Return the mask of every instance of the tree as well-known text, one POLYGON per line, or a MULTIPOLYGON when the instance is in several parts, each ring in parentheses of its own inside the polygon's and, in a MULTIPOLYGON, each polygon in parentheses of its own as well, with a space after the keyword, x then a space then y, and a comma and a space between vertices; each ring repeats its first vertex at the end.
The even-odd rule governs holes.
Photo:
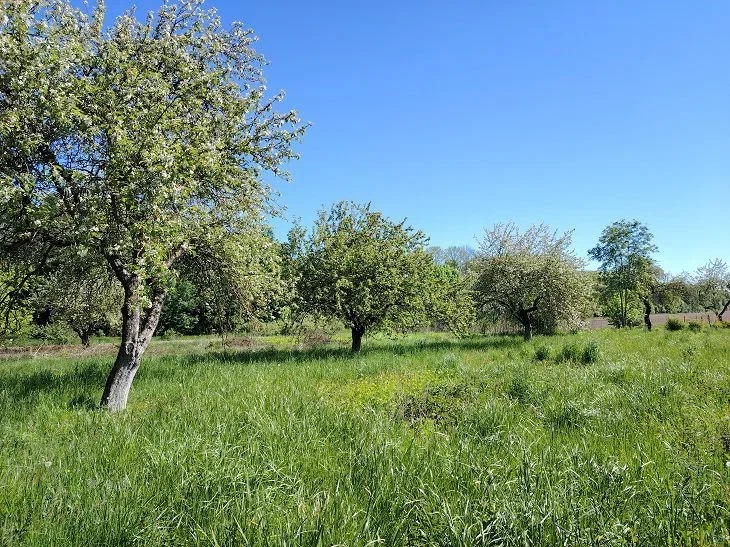
POLYGON ((719 258, 711 261, 698 269, 695 278, 699 301, 705 310, 713 311, 721 322, 725 313, 730 307, 730 272, 725 262, 719 258))
POLYGON ((102 405, 112 410, 123 409, 140 361, 155 331, 175 268, 183 257, 197 249, 225 249, 211 256, 232 257, 230 246, 237 245, 243 253, 255 252, 256 238, 250 239, 251 226, 273 209, 270 189, 263 181, 264 171, 287 178, 282 164, 295 157, 291 146, 305 131, 294 111, 280 113, 275 110, 281 94, 266 99, 262 73, 264 59, 253 49, 254 35, 237 22, 225 30, 214 11, 202 11, 199 1, 185 0, 167 3, 141 23, 130 11, 105 28, 102 3, 88 16, 73 7, 69 0, 3 1, 3 16, 0 22, 0 226, 0 253, 33 245, 43 257, 73 245, 105 259, 123 287, 122 340, 102 397, 102 405))
POLYGON ((383 330, 390 331, 402 331, 420 326, 430 317, 435 287, 444 287, 435 278, 432 257, 423 249, 427 239, 423 233, 406 226, 404 222, 393 222, 367 206, 343 201, 333 206, 330 211, 321 210, 310 234, 302 243, 298 267, 297 291, 301 299, 302 310, 307 313, 340 319, 351 331, 353 352, 360 352, 362 337, 367 333, 383 330))
POLYGON ((653 313, 661 295, 665 293, 665 288, 661 280, 665 276, 663 271, 652 259, 647 259, 647 264, 643 271, 643 275, 637 284, 637 293, 643 305, 643 321, 648 331, 652 330, 651 314, 653 313))
POLYGON ((476 251, 472 248, 468 246, 451 246, 444 248, 437 246, 432 246, 428 248, 428 252, 433 255, 435 264, 450 265, 461 272, 465 272, 470 262, 475 257, 476 251))
POLYGON ((119 313, 123 298, 121 286, 106 262, 98 257, 88 257, 85 252, 79 257, 77 249, 69 248, 58 257, 56 266, 51 269, 36 283, 30 300, 37 310, 43 311, 51 321, 63 321, 78 335, 83 345, 89 346, 91 336, 101 330, 119 327, 119 313))
POLYGON ((542 332, 552 332, 562 325, 577 324, 581 319, 588 302, 590 290, 589 277, 582 272, 583 262, 571 252, 572 233, 568 232, 560 236, 545 225, 532 226, 522 232, 514 223, 498 224, 484 233, 475 263, 476 280, 474 288, 477 302, 482 312, 505 316, 523 327, 525 340, 531 339, 536 323, 540 323, 542 332))
POLYGON ((642 290, 652 263, 650 255, 658 250, 652 243, 653 236, 647 227, 635 220, 621 220, 614 223, 604 229, 599 239, 598 245, 587 252, 589 256, 601 263, 600 267, 601 279, 605 297, 610 300, 614 296, 618 298, 618 308, 617 327, 626 327, 629 323, 629 314, 632 294, 636 296, 642 290))

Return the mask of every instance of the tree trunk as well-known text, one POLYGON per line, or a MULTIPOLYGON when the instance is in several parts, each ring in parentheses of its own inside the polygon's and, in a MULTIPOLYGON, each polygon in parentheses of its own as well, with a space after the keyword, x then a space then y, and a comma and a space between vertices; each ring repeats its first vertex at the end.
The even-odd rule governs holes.
POLYGON ((364 329, 354 327, 351 329, 352 341, 351 349, 354 354, 361 351, 361 345, 362 337, 364 334, 364 329))
POLYGON ((141 356, 135 357, 138 353, 138 349, 130 346, 131 352, 127 351, 126 344, 123 343, 120 347, 118 354, 113 367, 108 377, 100 405, 113 412, 123 410, 126 408, 128 396, 134 377, 139 367, 141 356))
POLYGON ((529 311, 525 310, 518 310, 518 317, 524 329, 524 333, 523 335, 525 340, 528 341, 532 339, 532 335, 533 327, 529 311))
POLYGON ((141 362, 141 358, 150 342, 159 321, 166 293, 163 288, 156 290, 144 320, 142 322, 139 298, 139 283, 133 282, 125 286, 125 296, 122 311, 122 339, 115 362, 108 376, 101 401, 101 406, 111 411, 120 411, 126 407, 128 395, 134 378, 141 362))
POLYGON ((652 323, 650 317, 652 310, 651 302, 649 298, 644 298, 644 321, 648 331, 652 331, 652 323))
POLYGON ((90 335, 88 331, 81 331, 79 335, 83 346, 85 347, 89 347, 90 345, 90 335))
POLYGON ((723 321, 723 316, 730 306, 730 300, 727 302, 726 302, 724 306, 718 315, 718 319, 719 321, 723 321))

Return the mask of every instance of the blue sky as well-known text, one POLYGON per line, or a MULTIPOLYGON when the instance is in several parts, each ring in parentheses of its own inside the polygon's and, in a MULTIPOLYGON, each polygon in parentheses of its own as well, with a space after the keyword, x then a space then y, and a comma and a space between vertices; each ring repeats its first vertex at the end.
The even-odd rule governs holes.
MULTIPOLYGON (((660 265, 672 272, 694 269, 714 256, 730 261, 730 2, 493 2, 244 2, 220 0, 206 4, 217 8, 225 21, 241 20, 261 37, 258 49, 272 62, 266 73, 270 91, 287 90, 286 104, 313 124, 299 150, 302 159, 290 166, 294 182, 277 184, 289 217, 299 216, 308 224, 320 207, 342 199, 371 202, 375 208, 424 230, 436 245, 471 244, 485 226, 510 219, 523 226, 543 221, 560 230, 575 229, 574 248, 583 257, 607 224, 621 218, 638 218, 655 233, 660 265)), ((129 2, 107 1, 110 14, 118 14, 129 2)), ((157 6, 157 2, 136 2, 141 13, 157 6)), ((275 222, 277 236, 286 234, 286 222, 275 222)))

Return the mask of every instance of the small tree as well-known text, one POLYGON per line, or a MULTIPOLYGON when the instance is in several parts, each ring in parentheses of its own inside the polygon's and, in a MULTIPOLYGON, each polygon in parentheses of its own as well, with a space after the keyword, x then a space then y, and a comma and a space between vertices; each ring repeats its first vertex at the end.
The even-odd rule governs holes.
POLYGON ((699 268, 696 273, 695 280, 699 301, 705 310, 712 311, 721 322, 725 313, 730 307, 730 272, 725 262, 720 259, 710 260, 706 265, 699 268))
POLYGON ((550 332, 562 325, 576 324, 581 320, 589 298, 590 289, 589 278, 582 271, 583 262, 570 251, 571 231, 559 236, 545 225, 532 226, 523 232, 512 223, 498 225, 485 231, 475 263, 476 281, 474 288, 476 301, 482 312, 502 315, 522 325, 526 341, 531 339, 535 325, 538 320, 543 331, 550 332))
POLYGON ((297 289, 303 312, 340 319, 351 331, 353 353, 360 351, 362 338, 367 333, 383 330, 390 331, 402 331, 422 325, 431 315, 434 293, 445 286, 436 280, 432 257, 423 249, 427 239, 423 233, 406 226, 404 222, 393 222, 369 207, 349 202, 340 202, 327 211, 321 211, 310 234, 303 243, 298 265, 297 289))
POLYGON ((89 346, 91 336, 103 329, 113 329, 119 327, 119 313, 123 300, 123 293, 120 284, 106 263, 97 257, 78 256, 75 249, 67 249, 60 257, 55 267, 51 267, 35 286, 31 300, 36 310, 45 310, 52 321, 63 321, 77 334, 84 346, 89 346))
POLYGON ((622 220, 613 223, 603 230, 597 246, 588 251, 589 256, 601 263, 600 268, 604 296, 609 302, 614 296, 618 298, 617 327, 626 327, 629 323, 632 295, 639 297, 639 292, 645 292, 645 286, 652 263, 650 255, 656 251, 656 247, 651 243, 653 236, 647 227, 635 220, 631 221, 622 220))
POLYGON ((466 271, 470 262, 471 262, 477 253, 472 247, 466 246, 451 246, 444 248, 437 246, 432 246, 428 248, 428 252, 433 255, 435 263, 441 265, 450 265, 462 273, 466 271))
POLYGON ((0 33, 0 253, 32 245, 45 258, 63 247, 83 248, 107 261, 123 288, 122 337, 117 357, 108 377, 101 404, 111 410, 122 410, 144 353, 156 329, 171 280, 182 257, 198 248, 224 249, 212 255, 231 257, 230 246, 242 244, 236 252, 257 252, 247 243, 250 226, 271 210, 270 188, 262 182, 262 172, 285 176, 282 164, 295 156, 291 147, 303 130, 294 111, 280 113, 275 110, 281 95, 266 99, 262 73, 264 60, 253 48, 255 36, 238 22, 225 30, 214 11, 203 11, 198 0, 169 1, 142 23, 129 11, 106 27, 102 3, 89 15, 74 8, 69 0, 41 0, 37 2, 4 2, 0 33))

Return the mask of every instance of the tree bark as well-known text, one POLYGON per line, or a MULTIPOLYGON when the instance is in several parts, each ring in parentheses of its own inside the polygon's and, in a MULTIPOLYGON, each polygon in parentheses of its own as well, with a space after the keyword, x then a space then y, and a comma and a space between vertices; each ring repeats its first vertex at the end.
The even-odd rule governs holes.
POLYGON ((517 315, 524 329, 523 335, 525 340, 528 341, 532 339, 533 327, 530 312, 526 310, 519 310, 517 315))
POLYGON ((140 364, 141 356, 138 348, 130 346, 131 351, 127 351, 126 344, 123 343, 120 347, 116 360, 107 380, 101 402, 101 406, 113 412, 124 410, 126 408, 128 396, 132 383, 140 364))
POLYGON ((113 412, 125 410, 131 385, 141 362, 141 358, 149 344, 159 321, 166 293, 162 288, 154 293, 150 307, 147 312, 146 318, 142 322, 139 298, 139 283, 135 281, 125 285, 125 296, 122 311, 122 339, 115 362, 108 376, 101 400, 101 406, 113 412))
POLYGON ((649 298, 643 298, 644 308, 644 321, 648 331, 652 331, 652 324, 651 320, 650 315, 652 311, 652 307, 651 302, 649 298))
POLYGON ((718 319, 719 321, 723 321, 723 316, 730 306, 730 300, 728 301, 727 301, 722 309, 718 315, 718 319))
POLYGON ((352 340, 351 351, 354 353, 360 352, 361 346, 362 337, 364 334, 364 329, 356 327, 352 327, 351 330, 352 340))

